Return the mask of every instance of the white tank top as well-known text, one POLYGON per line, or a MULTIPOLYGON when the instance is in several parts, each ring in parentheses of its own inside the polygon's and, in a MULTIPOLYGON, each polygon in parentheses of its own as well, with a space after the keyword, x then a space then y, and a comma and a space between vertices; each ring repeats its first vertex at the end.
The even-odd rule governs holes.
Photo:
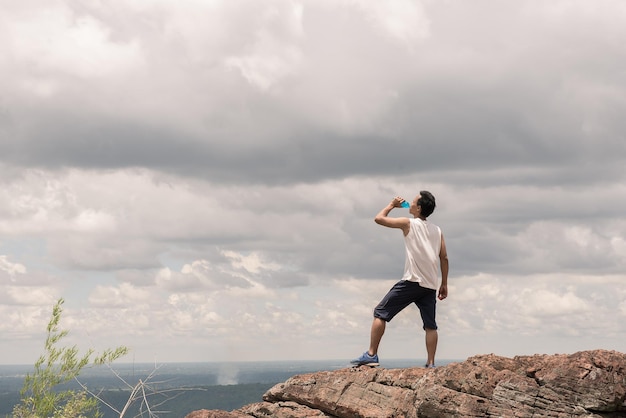
POLYGON ((441 231, 439 227, 419 218, 410 219, 410 227, 409 232, 405 237, 405 247, 406 251, 405 270, 402 279, 410 281, 419 282, 422 287, 438 290, 440 285, 439 264, 439 257, 441 246, 441 231))

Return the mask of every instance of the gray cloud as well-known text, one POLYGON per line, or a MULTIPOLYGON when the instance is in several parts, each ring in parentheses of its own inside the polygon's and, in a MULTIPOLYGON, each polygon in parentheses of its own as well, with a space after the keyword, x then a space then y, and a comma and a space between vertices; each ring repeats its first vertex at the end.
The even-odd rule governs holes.
MULTIPOLYGON (((476 334, 497 345, 497 335, 541 335, 557 348, 576 333, 572 317, 592 333, 592 324, 610 321, 609 309, 590 309, 604 303, 623 317, 625 294, 613 291, 626 265, 624 112, 624 8, 620 2, 527 2, 305 1, 173 3, 159 1, 92 3, 69 1, 48 4, 35 0, 4 7, 0 19, 0 72, 0 268, 1 311, 10 313, 13 305, 26 307, 13 322, 31 334, 44 319, 40 306, 65 293, 85 303, 73 324, 89 328, 89 318, 105 330, 107 314, 148 335, 163 326, 178 338, 189 331, 211 337, 197 350, 230 351, 259 345, 241 336, 278 338, 285 321, 293 333, 283 338, 314 351, 309 324, 330 324, 313 331, 351 347, 371 315, 371 306, 402 272, 402 235, 374 224, 373 217, 395 194, 410 198, 424 188, 436 194, 439 206, 430 221, 442 226, 450 252, 454 291, 441 320, 468 337, 455 346, 478 348, 476 334), (536 324, 552 320, 555 326, 542 335, 536 324), (20 264, 26 273, 12 271, 20 264)), ((398 322, 409 331, 415 325, 410 315, 398 322)))
MULTIPOLYGON (((449 39, 439 25, 433 25, 430 36, 406 48, 372 31, 364 17, 306 4, 292 27, 284 18, 254 17, 253 9, 232 8, 223 12, 249 24, 249 31, 236 31, 241 39, 222 36, 197 46, 185 32, 178 42, 187 42, 187 56, 161 63, 155 51, 173 53, 172 39, 163 36, 150 37, 156 27, 122 25, 108 11, 70 4, 77 16, 87 16, 106 28, 112 45, 140 44, 145 63, 132 76, 136 83, 121 82, 118 77, 63 78, 59 73, 49 82, 57 86, 45 102, 33 102, 23 90, 12 87, 16 100, 4 104, 2 153, 5 163, 39 167, 123 168, 142 167, 221 181, 272 183, 310 182, 368 174, 398 175, 436 170, 470 170, 478 172, 508 168, 554 170, 602 163, 603 171, 618 164, 625 152, 623 137, 623 103, 614 89, 621 90, 620 54, 606 37, 618 30, 612 22, 602 30, 557 16, 550 8, 521 7, 525 14, 501 10, 491 12, 479 31, 475 22, 438 14, 436 6, 432 11, 439 24, 457 23, 456 39, 449 39), (291 69, 264 90, 257 87, 226 63, 224 56, 248 56, 258 60, 280 57, 288 44, 302 56, 297 66, 280 60, 274 65, 291 69), (512 17, 514 26, 505 33, 512 38, 490 36, 512 17), (324 43, 329 49, 318 49, 330 33, 342 33, 339 42, 324 43), (535 29, 528 40, 517 33, 527 23, 535 29), (588 40, 564 51, 559 49, 561 42, 588 40), (188 63, 191 58, 208 58, 213 64, 188 63), (276 44, 259 44, 268 35, 276 44), (146 119, 151 107, 160 116, 146 119), (112 112, 117 106, 127 114, 112 112), (535 63, 544 63, 538 72, 535 63)), ((164 16, 138 11, 146 16, 163 21, 164 16)), ((12 63, 17 69, 27 63, 16 59, 12 63)), ((590 19, 606 19, 598 12, 590 19)))

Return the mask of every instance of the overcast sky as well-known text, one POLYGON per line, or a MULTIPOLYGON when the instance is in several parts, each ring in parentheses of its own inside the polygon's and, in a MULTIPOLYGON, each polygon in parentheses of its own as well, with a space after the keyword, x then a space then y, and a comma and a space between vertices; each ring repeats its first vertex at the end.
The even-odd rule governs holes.
MULTIPOLYGON (((402 232, 375 225, 372 218, 396 195, 411 199, 424 188, 436 195, 438 207, 429 220, 442 228, 450 257, 449 298, 438 304, 439 359, 462 359, 475 354, 567 353, 598 348, 626 351, 626 53, 626 3, 620 0, 445 0, 198 0, 179 2, 164 0, 0 0, 0 363, 32 364, 42 351, 46 326, 55 300, 65 298, 62 327, 71 330, 66 343, 99 350, 123 344, 132 349, 126 360, 156 362, 356 358, 367 348, 373 307, 402 273, 404 262, 402 232)), ((378 354, 384 358, 426 358, 418 309, 410 306, 389 325, 378 354)), ((406 209, 396 209, 392 216, 408 216, 406 209)))

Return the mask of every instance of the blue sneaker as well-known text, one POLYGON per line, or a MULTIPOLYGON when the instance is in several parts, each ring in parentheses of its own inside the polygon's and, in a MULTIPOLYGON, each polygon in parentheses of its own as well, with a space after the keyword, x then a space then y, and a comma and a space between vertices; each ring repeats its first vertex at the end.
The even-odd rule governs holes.
POLYGON ((428 368, 435 368, 437 367, 433 364, 425 364, 425 366, 423 367, 428 368))
POLYGON ((377 354, 373 355, 375 356, 370 356, 368 352, 366 350, 360 357, 353 360, 352 359, 350 363, 357 366, 365 365, 372 366, 378 366, 379 364, 379 360, 377 354))

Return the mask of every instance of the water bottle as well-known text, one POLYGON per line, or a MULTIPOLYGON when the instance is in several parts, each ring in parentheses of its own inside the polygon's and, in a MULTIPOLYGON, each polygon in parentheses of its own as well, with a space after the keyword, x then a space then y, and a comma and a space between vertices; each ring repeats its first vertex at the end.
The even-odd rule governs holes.
POLYGON ((403 201, 400 206, 403 208, 409 208, 410 206, 410 205, 407 201, 403 201))

